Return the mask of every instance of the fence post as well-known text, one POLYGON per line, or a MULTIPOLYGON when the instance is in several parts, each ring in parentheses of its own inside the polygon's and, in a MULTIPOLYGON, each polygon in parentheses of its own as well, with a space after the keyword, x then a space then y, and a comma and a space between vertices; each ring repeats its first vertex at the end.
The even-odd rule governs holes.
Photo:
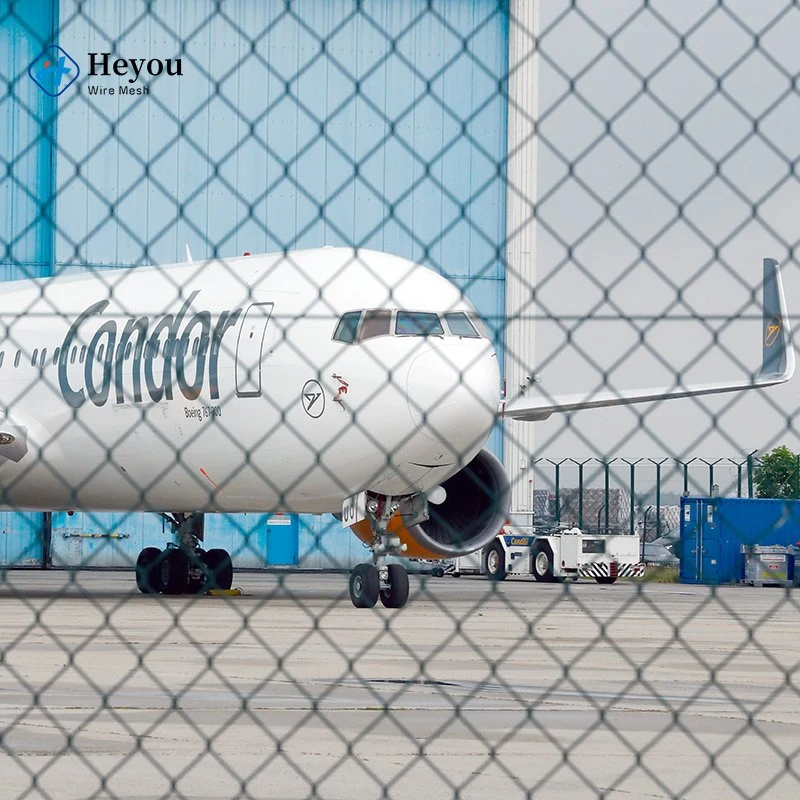
POLYGON ((582 530, 584 526, 584 500, 583 496, 584 492, 584 466, 594 459, 587 459, 582 462, 580 462, 574 459, 568 459, 578 466, 578 527, 582 530))
POLYGON ((663 458, 660 462, 653 459, 648 459, 655 465, 656 471, 656 538, 661 537, 661 466, 668 460, 663 458))
MULTIPOLYGON (((609 528, 609 515, 610 493, 610 465, 618 459, 615 458, 608 461, 597 459, 603 466, 604 472, 604 510, 604 518, 605 533, 608 534, 609 528)), ((598 522, 598 534, 600 531, 600 527, 598 522)))
POLYGON ((742 494, 742 468, 743 464, 740 462, 734 462, 737 467, 737 498, 741 498, 742 494))
POLYGON ((753 498, 753 457, 757 450, 757 449, 750 452, 747 456, 747 471, 748 493, 748 498, 753 498))
POLYGON ((714 466, 724 459, 719 458, 714 461, 709 461, 705 459, 699 459, 703 463, 707 465, 709 469, 709 486, 708 495, 710 498, 713 494, 714 476, 714 466))
POLYGON ((634 461, 630 461, 626 459, 621 459, 623 462, 628 464, 630 468, 630 518, 629 533, 633 536, 635 533, 635 466, 644 459, 638 459, 634 461))
POLYGON ((696 457, 690 460, 685 462, 681 460, 676 458, 675 460, 677 464, 683 467, 683 496, 689 496, 688 477, 688 469, 690 464, 697 460, 696 457))
POLYGON ((554 513, 556 525, 560 524, 561 519, 560 496, 560 465, 570 459, 563 459, 559 462, 548 459, 548 462, 554 465, 554 482, 555 504, 554 513))

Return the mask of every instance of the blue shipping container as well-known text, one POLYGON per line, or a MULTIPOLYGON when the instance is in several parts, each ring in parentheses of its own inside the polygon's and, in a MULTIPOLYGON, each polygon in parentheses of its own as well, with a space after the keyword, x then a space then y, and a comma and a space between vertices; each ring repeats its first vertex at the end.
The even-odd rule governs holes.
POLYGON ((718 584, 740 582, 744 577, 744 559, 741 550, 742 545, 796 545, 800 540, 800 501, 772 499, 728 498, 681 498, 680 582, 687 583, 718 584))

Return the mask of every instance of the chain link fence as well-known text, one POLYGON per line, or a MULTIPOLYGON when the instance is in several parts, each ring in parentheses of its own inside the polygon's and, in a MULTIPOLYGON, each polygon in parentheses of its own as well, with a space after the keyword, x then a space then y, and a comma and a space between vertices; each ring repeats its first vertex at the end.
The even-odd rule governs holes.
POLYGON ((510 0, 144 1, 0 0, 2 316, 0 351, 0 772, 3 798, 541 797, 790 797, 800 783, 797 611, 791 551, 763 555, 757 588, 721 585, 722 563, 738 576, 754 547, 800 541, 793 500, 741 513, 714 498, 752 498, 754 461, 782 443, 797 450, 794 384, 633 405, 619 402, 632 387, 685 387, 766 380, 789 324, 761 260, 778 259, 790 313, 800 293, 796 264, 800 108, 797 3, 510 0), (643 546, 685 528, 696 538, 672 551, 682 566, 650 571, 641 580, 581 580, 558 536, 507 555, 508 581, 440 576, 441 566, 477 549, 480 574, 508 515, 528 523, 575 524, 600 542, 613 533, 643 546), (588 396, 610 398, 617 407, 584 411, 588 396))

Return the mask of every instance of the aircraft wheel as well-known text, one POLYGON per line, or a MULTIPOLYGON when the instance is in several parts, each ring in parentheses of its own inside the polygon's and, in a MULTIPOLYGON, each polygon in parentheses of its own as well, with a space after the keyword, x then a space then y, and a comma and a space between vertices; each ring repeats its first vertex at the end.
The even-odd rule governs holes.
POLYGON ((485 559, 486 573, 491 580, 500 581, 506 579, 505 556, 504 551, 502 547, 499 543, 495 542, 487 551, 485 559))
POLYGON ((371 564, 363 563, 355 566, 351 573, 349 583, 350 598, 354 606, 358 608, 373 608, 377 601, 380 586, 377 568, 371 564))
POLYGON ((210 579, 205 550, 197 550, 192 553, 188 554, 189 564, 189 574, 187 584, 187 592, 191 594, 202 594, 208 591, 210 587, 210 579))
POLYGON ((601 576, 595 578, 597 583, 603 585, 610 585, 616 583, 617 577, 601 576))
POLYGON ((534 544, 532 555, 532 560, 533 574, 535 579, 540 582, 551 582, 554 580, 553 575, 553 555, 552 550, 547 542, 538 542, 534 544))
POLYGON ((186 592, 188 585, 188 571, 189 565, 188 558, 185 552, 179 548, 167 548, 163 553, 158 570, 160 581, 160 590, 166 595, 177 595, 186 592))
POLYGON ((409 592, 409 581, 407 572, 405 568, 398 564, 390 564, 388 567, 388 588, 380 590, 380 599, 383 605, 387 608, 401 608, 405 606, 408 600, 409 592))
POLYGON ((209 572, 209 577, 207 588, 214 589, 227 590, 231 588, 233 580, 233 568, 231 558, 228 552, 223 549, 212 549, 206 552, 204 559, 209 572))
POLYGON ((153 547, 149 547, 143 549, 138 556, 136 564, 136 582, 138 590, 145 594, 154 594, 160 592, 160 586, 156 567, 155 564, 161 554, 160 549, 153 547))

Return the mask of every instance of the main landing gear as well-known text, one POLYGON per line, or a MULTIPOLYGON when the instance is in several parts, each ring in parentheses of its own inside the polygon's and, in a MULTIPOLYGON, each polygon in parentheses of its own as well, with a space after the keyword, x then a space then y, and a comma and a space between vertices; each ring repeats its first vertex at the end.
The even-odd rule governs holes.
POLYGON ((144 548, 137 557, 136 572, 137 586, 142 593, 175 595, 184 594, 205 594, 211 589, 231 589, 233 577, 233 569, 230 555, 223 549, 203 550, 200 545, 204 537, 204 514, 173 513, 161 515, 171 526, 178 539, 178 544, 169 543, 163 550, 153 547, 144 548))
POLYGON ((349 583, 350 600, 356 608, 373 608, 379 599, 386 608, 401 608, 407 604, 409 593, 409 581, 406 569, 400 564, 385 564, 385 556, 390 555, 401 555, 405 548, 398 537, 388 531, 388 525, 391 518, 397 511, 400 506, 389 497, 377 497, 369 500, 367 504, 367 512, 374 533, 372 549, 373 563, 360 563, 352 570, 349 583))

